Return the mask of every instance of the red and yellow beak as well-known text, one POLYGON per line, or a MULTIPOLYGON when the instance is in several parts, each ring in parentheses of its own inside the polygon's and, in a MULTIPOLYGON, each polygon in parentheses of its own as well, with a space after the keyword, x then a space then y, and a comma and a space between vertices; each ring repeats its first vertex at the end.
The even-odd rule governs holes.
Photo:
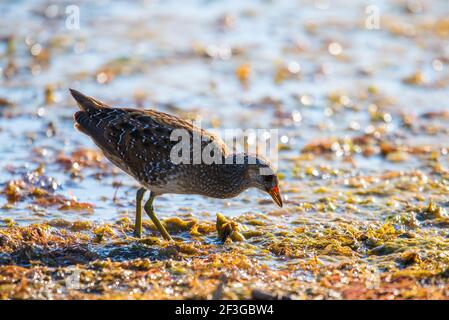
POLYGON ((271 196, 274 202, 280 207, 284 206, 283 205, 282 199, 278 186, 274 186, 274 187, 267 191, 271 196))

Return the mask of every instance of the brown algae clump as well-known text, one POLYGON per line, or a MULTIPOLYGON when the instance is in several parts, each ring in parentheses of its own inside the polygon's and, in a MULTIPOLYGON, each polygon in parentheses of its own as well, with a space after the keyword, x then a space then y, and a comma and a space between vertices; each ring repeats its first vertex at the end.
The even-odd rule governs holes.
POLYGON ((216 227, 218 235, 218 237, 221 241, 225 242, 228 238, 234 242, 243 241, 245 240, 245 237, 240 233, 238 224, 234 221, 226 219, 224 216, 218 213, 217 216, 216 227))

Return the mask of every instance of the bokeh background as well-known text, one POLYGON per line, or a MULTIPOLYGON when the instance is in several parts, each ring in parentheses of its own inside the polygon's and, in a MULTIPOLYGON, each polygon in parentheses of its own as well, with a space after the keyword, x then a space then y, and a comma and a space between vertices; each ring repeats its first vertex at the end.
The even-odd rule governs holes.
MULTIPOLYGON (((345 1, 341 0, 267 1, 37 1, 0 1, 0 184, 0 222, 5 226, 64 221, 88 220, 98 223, 133 217, 136 182, 108 164, 90 140, 74 129, 72 117, 77 108, 67 89, 72 88, 116 106, 151 108, 202 121, 205 128, 273 128, 279 130, 279 168, 286 207, 278 209, 261 192, 249 190, 237 198, 223 201, 194 196, 164 195, 156 203, 160 217, 178 216, 214 222, 217 211, 238 219, 255 230, 258 224, 250 219, 260 219, 295 243, 284 243, 284 250, 254 240, 252 244, 269 255, 255 256, 260 262, 282 270, 316 257, 324 264, 334 266, 349 260, 373 268, 377 285, 383 272, 410 267, 417 272, 424 270, 433 276, 447 270, 447 251, 437 251, 447 246, 448 169, 449 3, 445 0, 345 1), (415 233, 422 241, 398 244, 406 233, 415 233), (365 234, 369 230, 380 230, 386 223, 389 227, 388 236, 365 234), (340 236, 350 234, 354 237, 343 241, 340 236), (317 241, 324 237, 330 240, 324 244, 317 241), (412 254, 401 260, 403 252, 412 254), (347 231, 350 225, 359 231, 347 231)), ((344 293, 320 288, 309 289, 319 297, 345 298, 344 293)), ((444 294, 442 290, 425 290, 413 279, 410 283, 424 296, 444 294)), ((285 285, 297 297, 308 297, 307 287, 285 285)), ((316 281, 315 275, 296 270, 292 274, 306 282, 316 281)), ((392 290, 384 288, 386 297, 396 297, 392 290)), ((189 235, 180 234, 187 241, 193 241, 189 235)))

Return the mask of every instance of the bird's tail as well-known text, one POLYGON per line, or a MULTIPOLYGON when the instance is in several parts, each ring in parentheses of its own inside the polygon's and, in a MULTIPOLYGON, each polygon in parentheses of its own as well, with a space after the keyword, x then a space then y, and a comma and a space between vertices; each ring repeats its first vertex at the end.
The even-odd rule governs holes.
POLYGON ((91 113, 99 109, 106 108, 108 108, 108 106, 102 102, 91 97, 85 95, 78 91, 73 89, 69 89, 71 94, 76 101, 80 109, 88 113, 91 113))
POLYGON ((80 109, 81 110, 74 114, 75 128, 84 133, 90 136, 96 133, 94 131, 98 129, 96 124, 100 121, 96 116, 97 115, 101 116, 102 112, 98 112, 106 109, 110 109, 107 105, 102 102, 91 97, 85 95, 78 91, 73 89, 69 89, 71 94, 76 101, 80 109))

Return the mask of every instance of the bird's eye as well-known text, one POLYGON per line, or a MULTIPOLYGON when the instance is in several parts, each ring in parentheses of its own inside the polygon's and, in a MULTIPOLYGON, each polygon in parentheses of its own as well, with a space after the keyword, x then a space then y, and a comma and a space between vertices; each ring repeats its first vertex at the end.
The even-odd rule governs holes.
POLYGON ((264 183, 265 182, 271 182, 272 180, 272 176, 270 175, 267 175, 263 176, 264 183))

